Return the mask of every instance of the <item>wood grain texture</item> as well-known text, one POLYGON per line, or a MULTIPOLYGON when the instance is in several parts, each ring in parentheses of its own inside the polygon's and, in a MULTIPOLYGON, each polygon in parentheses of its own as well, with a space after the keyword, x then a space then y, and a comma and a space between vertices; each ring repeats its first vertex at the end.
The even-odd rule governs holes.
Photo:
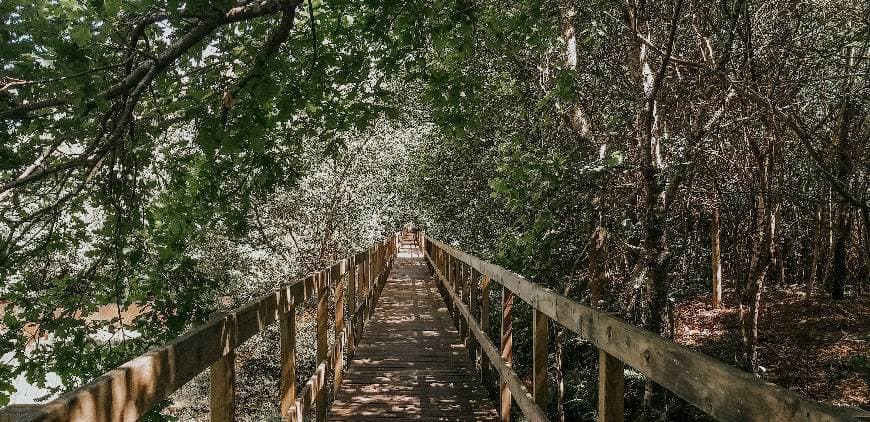
MULTIPOLYGON (((501 352, 488 335, 483 332, 480 326, 473 318, 469 318, 470 314, 468 308, 460 304, 459 311, 468 319, 470 332, 477 338, 482 350, 506 384, 518 406, 531 421, 547 421, 546 413, 535 403, 532 394, 528 391, 523 382, 514 370, 502 357, 501 352)), ((437 270, 436 275, 436 282, 442 283, 446 276, 437 270)), ((455 295, 451 289, 445 289, 446 294, 455 295)))
MULTIPOLYGON (((327 361, 328 348, 327 341, 327 326, 329 289, 324 288, 320 290, 317 309, 316 330, 316 361, 321 365, 325 365, 327 361)), ((315 410, 316 421, 320 422, 326 420, 327 405, 326 396, 318 387, 315 391, 315 397, 316 401, 315 410)), ((328 367, 325 367, 321 376, 321 385, 325 384, 325 378, 327 377, 328 367)), ((325 273, 321 277, 328 277, 325 273)))
MULTIPOLYGON (((503 286, 502 294, 501 342, 500 347, 501 359, 506 363, 508 367, 512 367, 513 353, 513 303, 514 294, 508 289, 503 286)), ((500 404, 499 413, 501 422, 509 422, 511 419, 511 408, 512 400, 511 393, 506 376, 502 375, 500 387, 500 404)))
POLYGON ((599 350, 599 366, 598 409, 599 421, 604 422, 622 422, 624 418, 624 364, 620 361, 604 351, 599 350))
POLYGON ((548 401, 548 366, 547 361, 548 353, 549 323, 550 319, 543 313, 533 309, 532 334, 532 357, 533 361, 532 374, 533 379, 532 386, 535 401, 540 406, 546 410, 548 401))
MULTIPOLYGON (((489 276, 485 274, 481 276, 481 296, 480 327, 483 334, 488 337, 490 326, 491 281, 489 276)), ((481 374, 483 385, 490 385, 490 361, 486 353, 481 353, 481 374)), ((478 344, 482 345, 478 339, 478 344)))
POLYGON ((280 354, 281 376, 279 398, 280 414, 285 417, 294 417, 296 412, 291 409, 295 405, 296 397, 296 314, 294 306, 288 304, 281 308, 284 308, 280 317, 280 345, 281 349, 280 354))
MULTIPOLYGON (((236 324, 227 324, 225 332, 221 333, 221 341, 223 346, 224 356, 210 365, 210 422, 231 422, 235 420, 235 381, 236 377, 235 368, 236 324)), ((227 318, 234 319, 235 315, 229 314, 227 318)))
POLYGON ((330 421, 366 421, 383 419, 393 421, 413 420, 418 421, 496 421, 496 410, 480 386, 479 379, 469 361, 465 346, 460 339, 445 305, 438 297, 435 285, 425 265, 411 241, 402 246, 402 254, 388 278, 373 318, 370 322, 345 375, 343 383, 331 410, 330 421))

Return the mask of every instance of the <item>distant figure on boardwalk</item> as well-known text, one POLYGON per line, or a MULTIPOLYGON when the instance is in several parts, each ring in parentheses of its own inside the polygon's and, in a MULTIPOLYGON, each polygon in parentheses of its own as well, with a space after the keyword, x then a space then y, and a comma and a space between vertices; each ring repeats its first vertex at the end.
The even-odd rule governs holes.
POLYGON ((403 228, 402 232, 404 238, 410 235, 412 236, 416 236, 417 230, 417 228, 415 224, 411 222, 407 222, 403 227, 403 228))

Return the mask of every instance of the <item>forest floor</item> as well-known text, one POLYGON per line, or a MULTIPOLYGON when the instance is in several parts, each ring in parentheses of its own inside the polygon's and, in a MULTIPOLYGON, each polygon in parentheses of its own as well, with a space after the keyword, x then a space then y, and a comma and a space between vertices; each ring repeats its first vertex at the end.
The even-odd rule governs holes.
MULTIPOLYGON (((765 380, 799 393, 815 400, 836 404, 870 408, 870 295, 837 301, 822 296, 807 301, 797 285, 765 290, 759 325, 759 360, 765 380)), ((725 291, 723 307, 713 308, 709 303, 709 294, 694 296, 676 305, 675 316, 676 322, 675 341, 731 364, 737 363, 741 352, 741 338, 738 306, 735 291, 725 291)))

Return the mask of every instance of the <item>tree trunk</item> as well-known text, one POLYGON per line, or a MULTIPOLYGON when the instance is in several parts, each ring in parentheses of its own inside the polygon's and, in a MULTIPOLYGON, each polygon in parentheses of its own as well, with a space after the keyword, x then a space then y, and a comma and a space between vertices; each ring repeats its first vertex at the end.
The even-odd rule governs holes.
POLYGON ((711 305, 714 307, 719 307, 722 300, 722 272, 721 259, 720 236, 720 216, 718 204, 714 206, 710 229, 711 247, 711 261, 712 283, 712 290, 711 305))
POLYGON ((823 229, 822 214, 822 207, 820 203, 816 208, 815 221, 815 232, 812 249, 812 260, 809 272, 806 277, 806 298, 810 299, 812 296, 818 272, 818 265, 821 251, 822 233, 823 229))
MULTIPOLYGON (((576 32, 576 24, 577 6, 574 0, 559 0, 559 18, 561 35, 565 43, 565 67, 573 71, 577 69, 578 61, 577 41, 576 32)), ((589 133, 589 120, 582 106, 575 99, 567 108, 563 117, 574 131, 581 136, 587 136, 589 133)))
MULTIPOLYGON (((641 211, 641 218, 644 236, 642 244, 641 276, 643 281, 644 303, 643 324, 646 329, 663 336, 667 335, 670 252, 667 245, 665 220, 668 200, 665 196, 665 177, 662 173, 663 168, 660 143, 663 136, 657 99, 659 90, 665 82, 670 57, 683 2, 678 0, 665 47, 665 58, 655 74, 650 65, 646 46, 636 38, 643 19, 638 15, 643 11, 629 3, 626 10, 626 30, 630 48, 628 70, 643 94, 644 103, 638 114, 636 128, 640 157, 639 187, 643 194, 643 207, 641 211)), ((665 420, 667 416, 667 403, 665 390, 649 379, 645 384, 642 419, 647 420, 665 420)))
POLYGON ((757 373, 758 368, 757 349, 758 325, 761 303, 761 296, 771 256, 770 250, 772 245, 770 233, 771 218, 763 193, 757 193, 755 197, 756 206, 754 214, 755 228, 753 235, 753 249, 749 271, 741 297, 740 310, 741 332, 744 351, 742 364, 744 369, 753 374, 757 373))
POLYGON ((593 232, 591 245, 592 249, 589 255, 589 270, 591 297, 591 306, 600 309, 606 282, 606 262, 607 258, 606 249, 606 243, 607 231, 604 227, 599 227, 593 232))
MULTIPOLYGON (((836 207, 835 220, 832 225, 833 248, 830 278, 830 291, 833 299, 839 300, 844 298, 846 277, 848 277, 848 269, 846 265, 846 247, 850 234, 850 207, 847 201, 841 198, 836 207)), ((836 135, 837 157, 836 171, 838 180, 847 185, 852 168, 849 134, 849 130, 854 113, 851 103, 847 99, 842 106, 838 130, 836 135)))
MULTIPOLYGON (((771 152, 766 153, 761 150, 755 140, 749 138, 749 143, 757 162, 758 171, 754 185, 753 229, 752 234, 752 252, 749 270, 741 290, 739 311, 742 341, 744 348, 742 363, 743 369, 755 375, 758 370, 757 344, 758 340, 758 325, 760 313, 762 294, 772 255, 774 253, 773 236, 776 222, 774 216, 776 212, 773 206, 770 193, 771 189, 770 176, 773 161, 771 152)), ((772 151, 772 147, 767 150, 772 151)))
POLYGON ((848 211, 844 205, 837 210, 836 221, 834 225, 835 230, 831 270, 830 291, 832 299, 839 300, 844 299, 846 278, 848 277, 848 269, 846 265, 846 248, 849 235, 850 220, 847 216, 848 211))

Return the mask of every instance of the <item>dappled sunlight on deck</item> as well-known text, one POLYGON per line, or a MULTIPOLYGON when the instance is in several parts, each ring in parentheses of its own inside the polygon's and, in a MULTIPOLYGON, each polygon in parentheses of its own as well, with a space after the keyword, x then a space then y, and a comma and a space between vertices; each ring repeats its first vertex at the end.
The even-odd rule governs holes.
POLYGON ((498 417, 495 409, 480 385, 479 378, 469 362, 468 353, 439 295, 421 254, 417 248, 402 245, 396 264, 383 291, 373 317, 352 360, 331 411, 330 420, 342 421, 382 419, 397 420, 494 420, 498 417))

